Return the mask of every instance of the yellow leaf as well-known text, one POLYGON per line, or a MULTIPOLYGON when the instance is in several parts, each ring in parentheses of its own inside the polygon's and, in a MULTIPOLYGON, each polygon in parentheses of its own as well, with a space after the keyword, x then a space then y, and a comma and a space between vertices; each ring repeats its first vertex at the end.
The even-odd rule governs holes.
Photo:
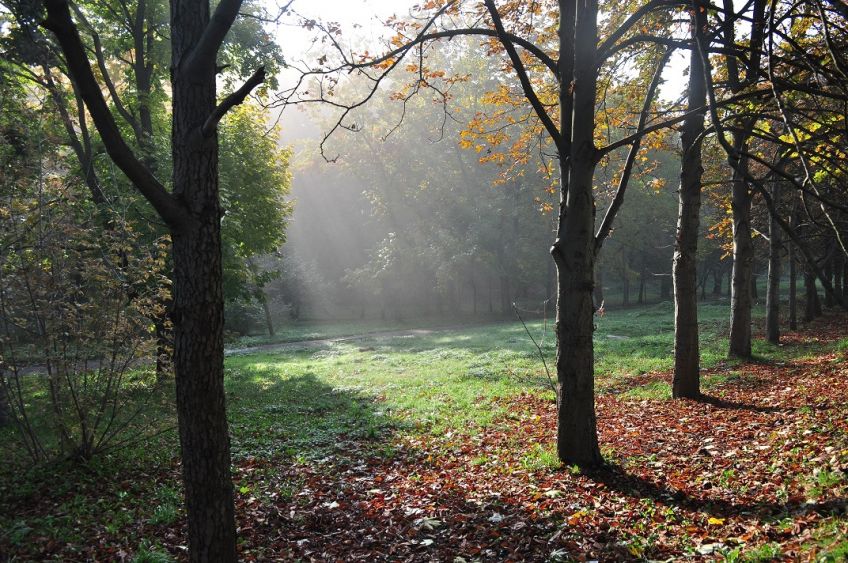
POLYGON ((725 523, 725 519, 723 518, 710 517, 708 520, 708 524, 713 525, 722 525, 725 523))

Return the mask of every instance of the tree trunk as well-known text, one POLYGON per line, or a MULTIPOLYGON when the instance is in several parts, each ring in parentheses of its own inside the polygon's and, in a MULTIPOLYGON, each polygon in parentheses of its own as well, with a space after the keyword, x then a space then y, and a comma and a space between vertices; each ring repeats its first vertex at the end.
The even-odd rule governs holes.
POLYGON ((797 268, 794 245, 790 242, 788 246, 789 285, 789 300, 788 304, 789 312, 789 326, 790 330, 797 330, 797 268))
MULTIPOLYGON (((835 249, 831 241, 827 245, 827 256, 824 262, 823 269, 824 276, 830 283, 833 288, 834 276, 834 267, 835 249)), ((835 304, 834 294, 825 290, 824 303, 828 308, 833 307, 835 304)))
POLYGON ((622 305, 626 306, 630 304, 630 293, 629 274, 626 257, 622 256, 621 278, 622 282, 622 305))
POLYGON ((223 379, 223 301, 217 130, 206 136, 200 131, 216 107, 216 72, 214 55, 203 64, 186 65, 209 22, 209 3, 196 0, 171 0, 172 85, 173 106, 172 127, 173 192, 176 197, 185 202, 191 219, 172 234, 174 258, 173 316, 174 322, 174 361, 176 380, 176 398, 188 524, 189 554, 192 561, 237 561, 232 480, 230 473, 230 454, 223 379))
POLYGON ((809 322, 813 320, 818 316, 817 307, 818 297, 817 293, 815 276, 807 265, 804 272, 805 299, 804 322, 809 322))
POLYGON ((726 287, 725 294, 726 297, 730 297, 732 292, 732 264, 731 267, 727 271, 727 283, 726 287))
POLYGON ((723 273, 720 268, 715 268, 713 271, 713 282, 712 295, 717 297, 721 295, 723 273))
POLYGON ((751 288, 751 296, 752 304, 759 303, 758 286, 758 274, 753 271, 753 267, 752 265, 751 288))
POLYGON ((267 297, 263 294, 261 299, 261 303, 263 310, 267 329, 270 337, 275 337, 275 331, 271 315, 267 297))
MULTIPOLYGON (((779 321, 779 297, 781 250, 780 229, 774 216, 770 215, 769 228, 769 255, 768 284, 766 300, 767 315, 766 322, 766 333, 768 342, 778 345, 780 336, 779 321)), ((775 182, 772 196, 777 202, 779 195, 779 185, 775 182)))
POLYGON ((645 300, 645 295, 647 275, 646 269, 643 263, 640 271, 639 282, 639 289, 637 301, 639 305, 644 304, 645 300))
MULTIPOLYGON (((696 398, 700 396, 697 291, 697 251, 703 168, 701 152, 701 140, 704 129, 704 111, 689 115, 684 122, 682 132, 682 149, 680 183, 678 194, 678 216, 673 265, 673 276, 675 311, 675 330, 673 396, 677 398, 696 398)), ((703 61, 697 49, 691 49, 688 94, 688 110, 706 106, 706 88, 703 61)), ((706 23, 706 13, 700 0, 694 0, 691 14, 693 38, 701 37, 706 23)))
POLYGON ((567 191, 562 194, 556 239, 552 252, 557 265, 558 293, 556 320, 557 354, 556 358, 558 418, 557 449, 559 459, 565 463, 591 467, 603 463, 598 444, 594 403, 593 309, 594 262, 595 258, 593 181, 596 152, 593 141, 596 87, 597 1, 593 0, 574 2, 560 0, 560 68, 562 79, 560 90, 560 130, 564 139, 571 139, 571 143, 561 142, 560 153, 561 185, 567 191), (566 78, 572 75, 573 69, 573 83, 566 78))
MULTIPOLYGON (((750 218, 751 214, 751 198, 748 184, 734 166, 731 203, 733 219, 733 258, 731 308, 731 320, 729 350, 729 356, 746 359, 751 357, 752 282, 754 250, 751 234, 750 218)), ((739 150, 744 150, 746 135, 740 132, 734 134, 734 146, 739 150)), ((747 159, 742 158, 738 166, 744 169, 747 165, 747 159)))

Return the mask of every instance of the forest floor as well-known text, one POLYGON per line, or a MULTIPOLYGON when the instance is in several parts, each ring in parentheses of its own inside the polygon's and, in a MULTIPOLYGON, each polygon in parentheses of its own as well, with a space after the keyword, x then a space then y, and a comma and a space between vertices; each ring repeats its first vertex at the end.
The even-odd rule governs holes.
MULTIPOLYGON (((757 341, 753 363, 724 361, 727 303, 702 306, 703 400, 672 401, 669 386, 672 319, 667 305, 611 312, 597 321, 596 342, 598 430, 607 466, 591 473, 559 465, 555 454, 556 412, 545 371, 521 324, 513 323, 417 335, 398 335, 233 356, 226 360, 241 559, 246 560, 315 561, 539 561, 606 560, 843 561, 848 555, 848 405, 844 399, 848 373, 848 319, 831 314, 784 336, 780 347, 757 341)), ((83 466, 57 465, 26 471, 8 463, 0 473, 0 559, 165 561, 185 558, 185 530, 180 498, 180 470, 172 432, 137 446, 116 451, 83 466)), ((542 347, 550 361, 553 345, 549 326, 542 347)), ((544 332, 538 322, 529 327, 538 340, 544 332)))

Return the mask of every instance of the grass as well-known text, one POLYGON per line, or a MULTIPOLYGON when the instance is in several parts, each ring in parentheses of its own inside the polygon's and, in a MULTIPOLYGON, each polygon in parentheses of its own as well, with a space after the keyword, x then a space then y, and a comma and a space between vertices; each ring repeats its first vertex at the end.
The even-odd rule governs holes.
MULTIPOLYGON (((470 434, 494 423, 504 412, 500 398, 530 390, 553 400, 538 353, 519 322, 490 324, 417 336, 371 337, 358 341, 229 356, 226 361, 226 382, 233 455, 235 459, 288 457, 298 462, 318 462, 330 456, 361 455, 350 446, 369 447, 375 455, 393 457, 392 436, 408 433, 470 434)), ((49 495, 59 507, 50 514, 21 517, 0 509, 0 545, 24 545, 30 537, 45 535, 76 544, 92 533, 105 533, 132 540, 137 561, 158 561, 163 555, 154 544, 146 543, 139 522, 151 526, 169 526, 181 518, 181 494, 177 470, 169 469, 172 481, 164 483, 145 477, 159 468, 173 468, 177 437, 171 432, 146 443, 101 456, 82 467, 63 464, 26 470, 13 462, 0 469, 0 497, 12 501, 49 495)), ((597 388, 602 393, 635 375, 671 369, 673 342, 672 304, 664 303, 645 307, 610 311, 596 322, 595 345, 597 388)), ((705 303, 700 307, 702 367, 729 366, 731 372, 705 377, 705 388, 746 376, 726 360, 728 303, 705 303)), ((360 333, 366 324, 343 324, 299 326, 279 332, 277 341, 360 333)), ((824 350, 796 345, 778 348, 758 342, 755 349, 759 356, 776 361, 824 350)), ((554 450, 539 445, 527 452, 522 464, 531 471, 560 466, 554 450)), ((555 346, 551 325, 535 320, 527 326, 541 343, 549 366, 553 366, 555 346)), ((670 395, 668 383, 655 381, 626 391, 628 398, 662 400, 670 395)), ((237 494, 250 494, 250 481, 236 482, 237 494)), ((819 475, 810 488, 828 486, 829 475, 819 475)), ((293 481, 280 494, 296 495, 301 485, 293 481)), ((11 435, 0 433, 0 446, 8 452, 11 435)), ((373 326, 374 330, 399 328, 394 325, 373 326)), ((491 461, 482 455, 475 463, 487 465, 491 461)), ((835 345, 841 350, 848 350, 845 339, 835 345)), ((241 346, 263 342, 242 339, 241 346)))

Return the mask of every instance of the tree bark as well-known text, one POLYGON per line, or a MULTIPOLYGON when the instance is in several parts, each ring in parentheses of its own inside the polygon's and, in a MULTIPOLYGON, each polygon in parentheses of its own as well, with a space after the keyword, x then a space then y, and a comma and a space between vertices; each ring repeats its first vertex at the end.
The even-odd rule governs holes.
POLYGON ((788 246, 789 287, 789 300, 788 304, 789 312, 789 326, 790 330, 797 330, 797 261, 795 255, 795 250, 794 245, 790 242, 788 246))
MULTIPOLYGON (((731 293, 731 320, 729 350, 729 356, 746 359, 751 357, 752 280, 754 252, 750 223, 751 209, 751 197, 748 184, 734 166, 731 202, 733 220, 733 263, 731 293)), ((740 151, 744 148, 746 135, 742 133, 734 133, 734 147, 740 151)), ((747 159, 742 158, 738 167, 747 167, 747 159)))
MULTIPOLYGON (((770 215, 769 228, 769 255, 768 284, 766 300, 767 315, 766 322, 766 331, 767 341, 773 344, 778 344, 780 339, 779 316, 779 300, 781 249, 781 231, 775 218, 770 215)), ((773 198, 777 201, 779 197, 779 184, 775 183, 773 189, 773 198)))
POLYGON ((230 474, 230 454, 223 379, 223 301, 217 131, 206 137, 201 130, 216 108, 216 72, 214 56, 186 64, 195 55, 210 23, 209 4, 201 0, 171 0, 172 81, 172 150, 174 195, 186 203, 191 217, 187 225, 172 234, 174 258, 173 314, 174 322, 174 356, 178 416, 191 561, 237 561, 232 480, 230 474))
POLYGON ((561 184, 565 192, 561 201, 556 240, 552 252, 557 265, 558 291, 556 321, 557 353, 556 357, 558 417, 557 449, 559 459, 565 463, 589 467, 601 464, 602 460, 598 444, 594 404, 593 299, 595 244, 594 229, 595 207, 592 191, 596 152, 593 140, 597 76, 596 57, 597 33, 597 0, 560 1, 560 129, 563 139, 570 139, 570 143, 560 143, 561 184))
MULTIPOLYGON (((673 276, 675 311, 674 373, 672 390, 674 398, 696 398, 700 396, 698 322, 697 299, 697 251, 703 168, 701 152, 701 141, 704 128, 704 112, 691 113, 683 123, 680 186, 678 192, 678 216, 673 265, 673 276)), ((696 48, 691 50, 687 109, 691 111, 706 105, 706 89, 703 60, 696 48)), ((706 24, 706 11, 702 0, 695 0, 690 14, 693 39, 702 38, 706 24)))

